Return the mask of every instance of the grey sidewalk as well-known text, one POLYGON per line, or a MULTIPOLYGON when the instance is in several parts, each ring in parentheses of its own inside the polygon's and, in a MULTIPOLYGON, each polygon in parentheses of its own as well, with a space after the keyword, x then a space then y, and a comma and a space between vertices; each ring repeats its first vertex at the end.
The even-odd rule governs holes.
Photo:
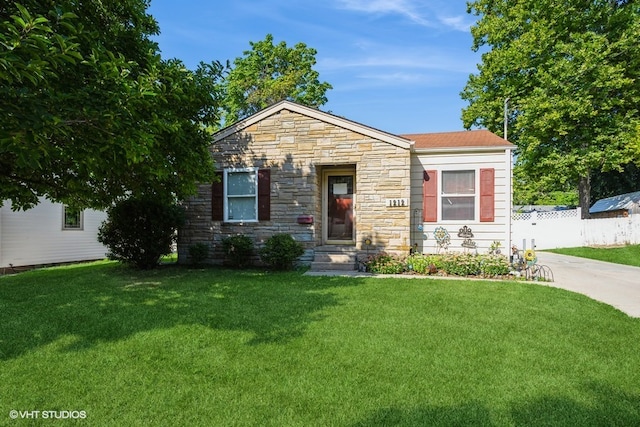
POLYGON ((640 318, 640 268, 551 253, 537 251, 538 264, 549 266, 552 269, 555 281, 548 285, 587 295, 593 299, 610 305, 633 317, 640 318))

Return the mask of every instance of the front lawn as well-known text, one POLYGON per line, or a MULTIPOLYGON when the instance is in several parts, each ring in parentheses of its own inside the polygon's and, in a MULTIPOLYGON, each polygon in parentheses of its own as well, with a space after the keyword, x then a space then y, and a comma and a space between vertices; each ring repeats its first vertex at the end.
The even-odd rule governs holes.
POLYGON ((559 249, 548 250, 549 252, 586 258, 626 265, 640 267, 640 245, 629 245, 621 247, 600 247, 596 248, 592 247, 561 248, 559 249))
POLYGON ((298 273, 241 272, 212 269, 192 270, 171 266, 150 272, 137 272, 107 262, 34 271, 0 279, 0 426, 49 425, 133 426, 137 425, 252 426, 572 425, 640 425, 640 321, 581 295, 529 283, 397 278, 306 277, 298 273), (84 412, 86 418, 75 421, 22 419, 27 411, 48 411, 62 415, 84 412))

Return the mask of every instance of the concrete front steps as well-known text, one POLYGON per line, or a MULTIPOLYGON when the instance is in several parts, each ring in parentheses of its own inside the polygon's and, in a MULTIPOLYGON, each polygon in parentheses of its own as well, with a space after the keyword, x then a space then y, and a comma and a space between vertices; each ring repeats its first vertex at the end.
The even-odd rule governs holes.
POLYGON ((311 265, 311 271, 353 271, 357 270, 357 252, 354 246, 328 246, 320 246, 315 248, 314 260, 311 265))

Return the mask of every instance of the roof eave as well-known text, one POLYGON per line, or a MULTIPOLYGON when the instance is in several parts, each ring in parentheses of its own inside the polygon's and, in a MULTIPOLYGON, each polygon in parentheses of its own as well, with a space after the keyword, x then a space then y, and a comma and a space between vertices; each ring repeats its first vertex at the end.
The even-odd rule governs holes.
POLYGON ((483 152, 515 150, 515 145, 503 145, 501 146, 472 146, 450 147, 440 147, 418 148, 417 149, 414 145, 413 152, 417 154, 449 153, 458 152, 483 152))

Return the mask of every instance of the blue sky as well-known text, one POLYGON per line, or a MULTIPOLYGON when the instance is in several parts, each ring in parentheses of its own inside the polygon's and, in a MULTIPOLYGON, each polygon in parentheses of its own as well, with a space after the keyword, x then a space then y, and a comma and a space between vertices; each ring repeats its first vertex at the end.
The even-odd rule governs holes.
POLYGON ((220 2, 208 0, 152 0, 149 13, 157 19, 162 33, 156 38, 164 58, 180 58, 190 68, 195 68, 200 61, 231 61, 250 49, 249 41, 262 41, 268 33, 273 34, 275 44, 284 41, 291 47, 300 41, 317 50, 315 69, 320 73, 320 80, 329 82, 334 88, 326 93, 329 101, 320 109, 395 134, 462 130, 461 111, 466 104, 459 96, 470 74, 477 71, 480 55, 471 51, 472 39, 469 28, 475 21, 474 16, 466 13, 466 0, 239 0, 220 2))

